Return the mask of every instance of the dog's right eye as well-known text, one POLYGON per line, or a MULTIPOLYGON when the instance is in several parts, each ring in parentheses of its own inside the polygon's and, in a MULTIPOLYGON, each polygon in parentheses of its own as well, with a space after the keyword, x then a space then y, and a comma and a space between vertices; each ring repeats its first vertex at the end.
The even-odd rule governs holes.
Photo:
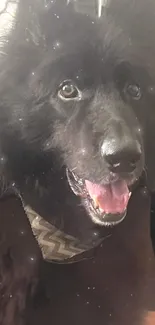
POLYGON ((140 85, 134 84, 127 84, 125 87, 125 93, 129 95, 129 96, 135 100, 139 100, 140 99, 142 95, 141 90, 139 86, 140 85))
POLYGON ((63 100, 72 100, 74 99, 79 100, 81 98, 79 89, 77 87, 71 80, 68 80, 64 81, 64 82, 60 84, 59 88, 58 93, 59 98, 63 100))

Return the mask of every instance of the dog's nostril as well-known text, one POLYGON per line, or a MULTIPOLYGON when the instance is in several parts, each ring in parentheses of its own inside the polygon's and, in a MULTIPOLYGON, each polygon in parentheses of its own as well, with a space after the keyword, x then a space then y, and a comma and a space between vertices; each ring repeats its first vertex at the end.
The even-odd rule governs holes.
POLYGON ((141 156, 141 153, 135 152, 126 152, 126 154, 123 152, 118 152, 120 153, 115 153, 108 155, 105 156, 105 159, 108 164, 109 168, 109 170, 113 172, 114 173, 129 173, 133 172, 136 168, 141 156))

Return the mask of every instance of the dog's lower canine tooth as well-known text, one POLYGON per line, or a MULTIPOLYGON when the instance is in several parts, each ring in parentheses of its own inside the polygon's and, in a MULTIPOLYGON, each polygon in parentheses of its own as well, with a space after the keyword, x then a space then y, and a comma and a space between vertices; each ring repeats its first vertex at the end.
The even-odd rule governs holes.
POLYGON ((91 199, 93 199, 93 202, 94 206, 96 209, 100 207, 99 206, 98 200, 96 196, 95 196, 91 199))

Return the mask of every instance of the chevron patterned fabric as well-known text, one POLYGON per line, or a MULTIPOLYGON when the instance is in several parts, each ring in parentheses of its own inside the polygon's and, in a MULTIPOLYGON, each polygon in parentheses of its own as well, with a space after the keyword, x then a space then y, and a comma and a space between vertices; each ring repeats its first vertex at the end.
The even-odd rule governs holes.
POLYGON ((92 249, 92 246, 82 245, 79 240, 70 235, 69 235, 58 229, 54 226, 45 220, 35 212, 28 206, 24 206, 24 209, 29 221, 34 235, 40 247, 42 253, 43 259, 49 262, 66 263, 70 263, 78 261, 83 259, 83 253, 92 249))

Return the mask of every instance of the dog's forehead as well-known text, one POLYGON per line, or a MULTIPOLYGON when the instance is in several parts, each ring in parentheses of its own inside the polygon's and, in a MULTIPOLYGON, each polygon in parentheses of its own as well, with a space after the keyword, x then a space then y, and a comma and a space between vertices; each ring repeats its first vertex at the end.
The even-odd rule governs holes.
MULTIPOLYGON (((102 24, 104 19, 102 19, 101 14, 105 11, 103 9, 106 7, 109 0, 47 0, 30 0, 27 4, 22 0, 17 0, 12 2, 5 0, 1 0, 0 7, 0 36, 6 36, 11 30, 16 21, 20 20, 20 29, 24 31, 25 28, 25 35, 30 34, 30 39, 35 39, 45 37, 50 43, 53 39, 53 43, 57 45, 60 44, 60 38, 65 42, 70 41, 71 44, 76 47, 81 44, 83 47, 86 43, 96 46, 95 41, 98 36, 99 38, 98 26, 102 24), (23 16, 24 13, 24 18, 23 20, 17 15, 23 16)), ((36 43, 40 43, 39 39, 36 43)), ((102 34, 104 36, 104 30, 102 34)))
MULTIPOLYGON (((71 10, 67 7, 57 6, 51 6, 47 12, 41 13, 40 18, 40 29, 41 33, 44 37, 47 48, 51 48, 51 44, 56 51, 60 50, 62 54, 62 49, 69 49, 69 51, 79 53, 83 53, 91 51, 98 52, 104 49, 105 51, 106 43, 109 50, 110 49, 109 42, 111 43, 112 38, 115 38, 115 33, 117 38, 119 38, 119 33, 117 33, 117 28, 111 24, 110 28, 106 29, 109 24, 106 17, 99 19, 80 11, 71 10)), ((112 43, 111 46, 112 49, 112 43)))
MULTIPOLYGON (((85 34, 91 32, 90 39, 93 38, 93 30, 97 29, 97 26, 101 25, 106 18, 104 14, 106 11, 106 6, 107 8, 110 0, 51 0, 45 0, 44 5, 40 5, 39 10, 36 11, 39 16, 39 26, 46 35, 50 33, 51 36, 59 33, 64 34, 70 32, 70 38, 73 34, 74 39, 78 35, 82 41, 82 31, 84 35, 85 34)), ((33 7, 34 11, 37 9, 33 7)), ((34 0, 35 4, 36 0, 34 0)))
POLYGON ((92 16, 94 16, 99 18, 101 17, 104 10, 108 5, 109 4, 109 0, 74 0, 65 0, 67 5, 71 4, 76 12, 80 12, 88 14, 92 16))
POLYGON ((67 47, 72 51, 76 51, 80 53, 85 53, 85 48, 88 53, 94 51, 96 54, 100 52, 101 55, 107 53, 108 57, 115 53, 115 57, 123 56, 124 52, 128 51, 129 45, 126 48, 126 39, 124 39, 122 31, 118 26, 115 26, 114 22, 106 13, 106 8, 104 13, 104 9, 107 2, 99 1, 64 0, 63 1, 57 0, 51 3, 47 10, 41 10, 40 15, 40 29, 42 34, 44 34, 47 46, 51 47, 51 44, 54 44, 54 49, 58 50, 58 48, 67 47), (102 15, 98 13, 102 8, 102 15))
POLYGON ((74 11, 83 13, 88 14, 92 16, 95 16, 99 18, 101 17, 104 10, 104 8, 108 7, 110 0, 51 0, 45 0, 45 6, 48 7, 50 2, 50 5, 54 5, 55 4, 60 7, 63 6, 72 6, 72 7, 74 11))
MULTIPOLYGON (((85 35, 91 32, 93 38, 93 32, 96 28, 99 23, 99 19, 92 19, 94 18, 90 15, 82 11, 78 11, 68 5, 64 6, 55 4, 55 5, 49 7, 47 11, 43 10, 41 10, 39 14, 40 16, 39 21, 40 27, 42 30, 42 32, 45 32, 45 37, 48 32, 49 32, 52 37, 58 34, 60 34, 67 37, 67 33, 69 33, 69 37, 72 37, 72 35, 74 39, 76 35, 80 37, 82 40, 82 33, 85 35)), ((101 19, 100 22, 101 24, 101 19)))
MULTIPOLYGON (((25 0, 17 0, 15 7, 11 7, 5 6, 7 2, 3 0, 3 4, 2 11, 7 12, 9 11, 9 17, 13 17, 12 25, 15 18, 18 22, 17 27, 18 31, 16 39, 15 46, 18 46, 19 43, 25 41, 24 46, 28 48, 32 47, 37 54, 39 62, 45 61, 50 55, 49 63, 55 61, 55 59, 64 58, 70 55, 76 56, 78 63, 82 60, 87 60, 96 66, 96 71, 100 63, 102 66, 102 59, 104 59, 104 63, 113 62, 117 63, 123 56, 128 57, 124 53, 124 48, 128 53, 128 48, 126 48, 126 41, 120 37, 120 31, 113 24, 104 14, 104 10, 108 2, 107 0, 54 0, 33 0, 29 0, 26 4, 25 0)), ((7 23, 9 27, 11 22, 8 19, 7 23)), ((76 59, 75 61, 74 68, 76 68, 76 59)), ((2 30, 5 31, 4 25, 2 30)), ((90 69, 90 64, 88 65, 90 69)))

